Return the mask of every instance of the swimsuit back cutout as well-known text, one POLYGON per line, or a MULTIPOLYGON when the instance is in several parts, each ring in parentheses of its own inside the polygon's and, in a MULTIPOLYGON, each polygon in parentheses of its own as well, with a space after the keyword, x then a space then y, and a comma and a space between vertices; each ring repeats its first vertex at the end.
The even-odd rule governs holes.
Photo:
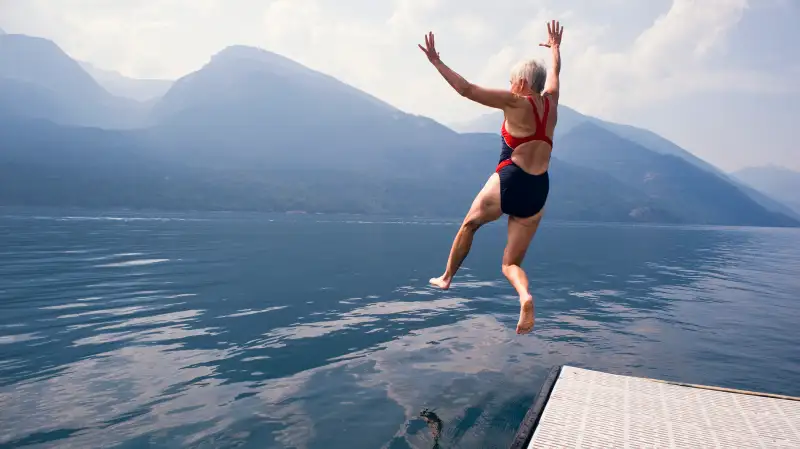
POLYGON ((543 117, 540 117, 532 97, 528 96, 527 98, 533 110, 536 129, 534 134, 521 138, 512 136, 506 129, 505 125, 506 121, 504 119, 501 129, 501 133, 506 144, 513 150, 521 144, 537 140, 543 141, 547 143, 552 147, 553 144, 552 139, 547 136, 546 129, 550 106, 548 97, 543 97, 544 103, 543 117))

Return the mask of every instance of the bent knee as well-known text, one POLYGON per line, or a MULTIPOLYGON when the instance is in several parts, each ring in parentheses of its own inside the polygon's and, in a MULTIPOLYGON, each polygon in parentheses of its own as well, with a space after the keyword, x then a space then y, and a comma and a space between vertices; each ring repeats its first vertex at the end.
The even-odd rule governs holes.
POLYGON ((504 275, 508 276, 509 273, 516 269, 520 268, 519 264, 510 262, 503 262, 501 268, 502 271, 504 275))
POLYGON ((462 224, 462 228, 471 231, 475 231, 485 224, 479 217, 468 217, 462 224))

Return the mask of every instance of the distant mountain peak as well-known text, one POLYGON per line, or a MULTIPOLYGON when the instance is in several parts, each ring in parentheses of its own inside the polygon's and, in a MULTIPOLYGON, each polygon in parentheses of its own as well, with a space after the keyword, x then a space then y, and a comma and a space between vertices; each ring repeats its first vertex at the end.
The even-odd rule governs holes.
POLYGON ((251 61, 263 64, 266 66, 275 67, 291 68, 310 72, 314 71, 288 58, 261 48, 242 45, 234 45, 225 48, 216 54, 211 58, 210 64, 227 63, 237 61, 251 61))
POLYGON ((226 48, 214 55, 203 69, 210 69, 221 72, 270 72, 284 76, 321 82, 328 80, 342 83, 338 79, 303 65, 279 54, 260 48, 243 45, 234 45, 226 48))
POLYGON ((229 46, 220 51, 211 58, 237 57, 238 58, 268 58, 277 55, 264 49, 257 47, 237 44, 229 46))
POLYGON ((5 42, 20 45, 26 45, 28 50, 55 52, 61 53, 68 57, 64 51, 54 42, 48 39, 36 36, 31 36, 23 34, 9 34, 5 33, 0 33, 3 37, 5 42))
MULTIPOLYGON (((286 57, 260 48, 242 45, 235 45, 226 48, 212 56, 207 64, 199 70, 180 78, 155 107, 155 116, 162 120, 171 115, 182 114, 189 110, 205 110, 210 114, 220 114, 220 104, 248 104, 257 109, 263 109, 264 104, 276 101, 283 103, 284 108, 292 107, 301 98, 316 101, 323 96, 326 100, 324 106, 328 107, 338 101, 349 110, 372 111, 364 114, 368 117, 378 114, 400 115, 400 111, 387 103, 336 78, 305 66, 286 57), (219 106, 208 109, 210 102, 217 102, 219 106), (256 96, 261 96, 261 100, 256 100, 256 96)), ((225 114, 228 119, 235 113, 225 114)), ((243 109, 236 108, 237 113, 243 109)), ((249 118, 257 117, 251 114, 249 118)))
POLYGON ((104 91, 84 69, 54 42, 44 38, 19 34, 5 34, 0 41, 0 70, 0 76, 16 79, 35 84, 57 91, 62 91, 67 94, 100 96, 104 91))
POLYGON ((0 96, 0 109, 7 108, 16 114, 27 117, 44 118, 61 124, 118 127, 125 127, 143 114, 136 104, 110 94, 76 61, 65 52, 54 42, 47 39, 21 34, 8 34, 0 36, 0 81, 4 91, 0 96))
POLYGON ((1 27, 0 30, 0 36, 5 35, 7 34, 1 27))

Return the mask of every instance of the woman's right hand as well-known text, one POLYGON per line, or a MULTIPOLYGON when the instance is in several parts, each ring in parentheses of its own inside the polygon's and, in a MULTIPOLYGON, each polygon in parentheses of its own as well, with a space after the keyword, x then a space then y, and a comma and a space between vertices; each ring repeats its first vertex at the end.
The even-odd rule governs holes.
POLYGON ((553 20, 551 21, 553 22, 547 23, 548 36, 548 40, 544 43, 538 44, 541 46, 551 48, 554 46, 560 46, 564 28, 560 26, 560 22, 553 20))
POLYGON ((432 32, 429 32, 425 37, 425 47, 418 45, 420 49, 424 52, 430 63, 435 63, 439 61, 439 54, 436 50, 435 45, 434 36, 432 32))

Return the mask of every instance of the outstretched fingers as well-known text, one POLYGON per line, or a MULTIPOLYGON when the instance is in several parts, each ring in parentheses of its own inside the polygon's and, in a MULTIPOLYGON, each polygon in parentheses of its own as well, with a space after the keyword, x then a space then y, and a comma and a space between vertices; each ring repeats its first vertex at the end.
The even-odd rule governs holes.
POLYGON ((560 25, 560 21, 552 20, 546 23, 548 34, 548 40, 544 43, 540 43, 539 46, 551 48, 554 45, 560 44, 563 33, 564 28, 560 25))
POLYGON ((425 53, 428 58, 432 61, 438 57, 438 53, 435 48, 435 42, 433 33, 429 31, 424 37, 425 46, 419 45, 418 43, 418 47, 425 53))

